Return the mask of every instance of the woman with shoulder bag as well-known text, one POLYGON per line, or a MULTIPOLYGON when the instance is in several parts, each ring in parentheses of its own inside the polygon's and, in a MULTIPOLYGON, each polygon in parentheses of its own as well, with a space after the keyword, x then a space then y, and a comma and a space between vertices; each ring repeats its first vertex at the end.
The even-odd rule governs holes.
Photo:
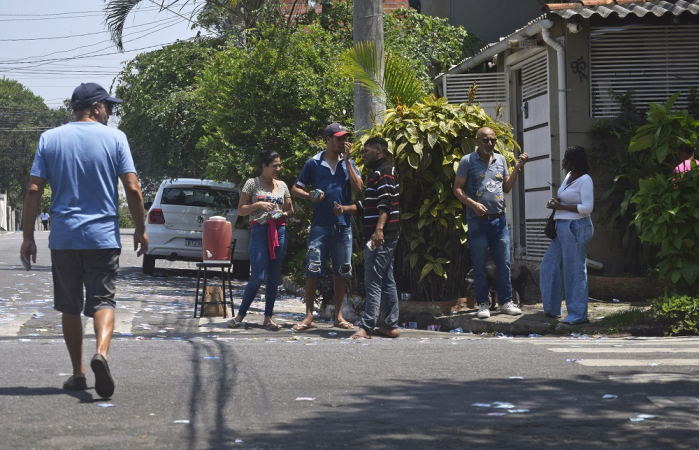
POLYGON ((282 327, 272 320, 282 263, 287 247, 286 219, 294 214, 289 190, 286 184, 277 178, 281 170, 281 161, 279 153, 269 150, 260 153, 260 161, 261 175, 247 180, 243 188, 239 202, 238 211, 241 216, 250 216, 251 235, 249 249, 251 273, 250 279, 244 291, 242 301, 237 316, 229 321, 230 328, 237 328, 241 326, 249 308, 261 285, 266 279, 265 298, 265 317, 262 325, 266 330, 277 331, 282 327))
POLYGON ((593 182, 589 174, 589 166, 585 149, 580 146, 569 146, 565 153, 561 168, 568 172, 558 192, 558 199, 551 198, 546 207, 555 211, 556 236, 551 243, 545 254, 540 267, 540 285, 545 316, 559 318, 562 314, 562 291, 565 286, 565 295, 567 315, 561 322, 573 325, 577 324, 588 323, 588 287, 586 261, 586 247, 593 234, 593 226, 590 216, 594 206, 593 182))

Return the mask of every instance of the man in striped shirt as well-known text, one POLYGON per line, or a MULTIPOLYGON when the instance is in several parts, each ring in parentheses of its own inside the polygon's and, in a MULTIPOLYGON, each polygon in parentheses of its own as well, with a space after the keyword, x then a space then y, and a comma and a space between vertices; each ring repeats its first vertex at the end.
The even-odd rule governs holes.
POLYGON ((397 291, 393 271, 393 260, 399 237, 399 188, 398 179, 394 166, 387 161, 388 145, 384 139, 375 137, 367 140, 363 150, 363 159, 366 166, 371 172, 367 181, 365 199, 353 205, 342 205, 335 203, 334 211, 336 215, 361 213, 364 217, 363 233, 367 242, 364 251, 366 299, 365 311, 358 330, 351 338, 356 339, 368 339, 374 330, 385 337, 398 337, 398 320, 399 316, 397 291), (385 309, 385 317, 382 323, 377 323, 382 304, 385 309))

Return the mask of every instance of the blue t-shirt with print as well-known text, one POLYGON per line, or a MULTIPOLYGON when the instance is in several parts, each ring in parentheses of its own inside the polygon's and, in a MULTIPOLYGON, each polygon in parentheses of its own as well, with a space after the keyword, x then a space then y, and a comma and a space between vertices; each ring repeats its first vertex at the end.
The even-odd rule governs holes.
POLYGON ((47 180, 51 188, 51 209, 52 225, 49 237, 49 248, 57 250, 73 250, 120 248, 118 175, 136 172, 126 136, 122 131, 94 122, 72 122, 45 132, 41 136, 31 171, 31 175, 47 180))
MULTIPOLYGON (((489 163, 480 158, 477 150, 461 158, 456 175, 466 178, 465 187, 466 195, 473 200, 486 206, 487 210, 486 214, 497 214, 505 212, 504 196, 503 187, 504 178, 509 175, 508 167, 504 156, 494 152, 489 163)), ((471 219, 477 216, 471 207, 466 207, 466 215, 467 219, 471 219)))
MULTIPOLYGON (((326 226, 340 225, 345 226, 350 226, 350 217, 346 214, 336 216, 333 210, 335 201, 343 206, 352 204, 349 176, 344 160, 339 161, 334 172, 323 158, 325 151, 319 153, 305 163, 295 183, 302 187, 309 187, 322 190, 326 195, 321 202, 315 202, 311 225, 326 226)), ((353 169, 359 176, 360 173, 353 160, 349 159, 353 169)))

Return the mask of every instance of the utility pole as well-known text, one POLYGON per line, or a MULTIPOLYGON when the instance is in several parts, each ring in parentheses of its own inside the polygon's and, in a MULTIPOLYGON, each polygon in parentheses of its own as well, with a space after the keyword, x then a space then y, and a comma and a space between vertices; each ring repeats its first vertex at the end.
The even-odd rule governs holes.
MULTIPOLYGON (((353 40, 354 44, 367 41, 374 43, 381 60, 382 72, 384 59, 383 0, 354 0, 353 30, 353 40)), ((354 106, 355 132, 359 136, 373 127, 372 119, 376 122, 382 122, 385 109, 385 98, 376 98, 365 88, 354 85, 354 106)))

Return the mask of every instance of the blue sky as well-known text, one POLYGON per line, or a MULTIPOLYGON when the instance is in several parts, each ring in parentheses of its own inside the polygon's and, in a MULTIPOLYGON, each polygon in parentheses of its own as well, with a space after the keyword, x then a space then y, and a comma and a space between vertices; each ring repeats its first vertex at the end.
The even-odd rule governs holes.
MULTIPOLYGON (((196 35, 197 30, 193 30, 186 19, 173 12, 163 11, 150 0, 143 0, 137 11, 129 16, 124 33, 125 53, 119 53, 111 41, 104 21, 105 17, 103 10, 105 3, 101 0, 0 0, 0 76, 18 81, 35 94, 41 96, 49 107, 54 108, 62 105, 63 100, 70 97, 75 87, 82 82, 96 82, 113 93, 112 84, 125 63, 140 53, 151 51, 176 41, 190 38, 196 35)), ((189 17, 195 5, 182 1, 183 9, 174 9, 183 16, 189 17)))

